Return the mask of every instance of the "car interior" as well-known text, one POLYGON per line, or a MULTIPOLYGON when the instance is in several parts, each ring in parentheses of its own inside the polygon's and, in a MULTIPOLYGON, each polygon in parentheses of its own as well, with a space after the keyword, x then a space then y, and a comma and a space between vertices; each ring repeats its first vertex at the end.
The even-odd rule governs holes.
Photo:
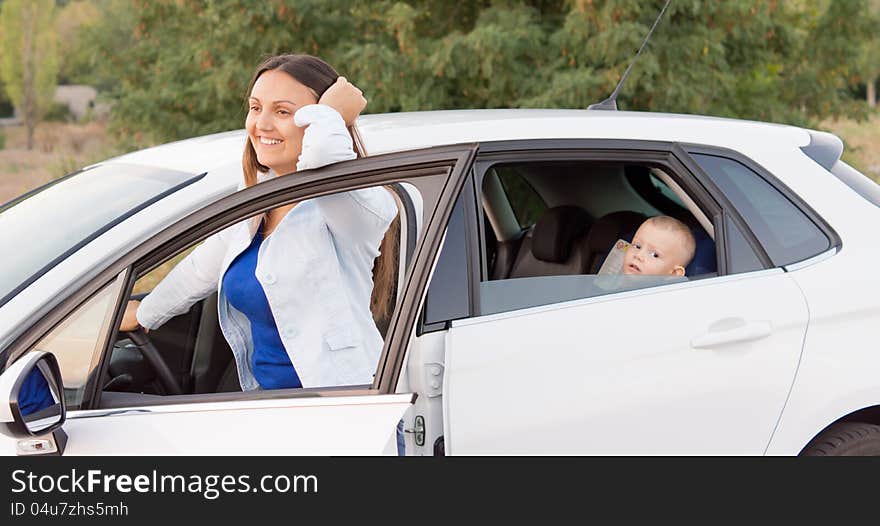
MULTIPOLYGON (((113 347, 109 362, 105 368, 100 407, 112 407, 134 403, 149 403, 149 395, 192 395, 241 391, 232 352, 220 329, 217 308, 217 292, 192 305, 189 311, 173 318, 160 327, 145 334, 141 331, 133 333, 119 333, 113 347), (132 399, 131 392, 142 396, 132 399)), ((405 272, 399 272, 412 257, 413 244, 407 238, 407 229, 400 227, 408 223, 398 192, 391 192, 398 203, 398 215, 389 228, 380 247, 381 256, 398 260, 399 265, 392 265, 395 274, 390 298, 374 294, 370 304, 379 333, 385 336, 405 272), (391 303, 383 308, 383 302, 391 303)), ((183 254, 179 254, 162 265, 141 275, 135 285, 134 290, 143 289, 143 282, 149 288, 160 279, 152 271, 164 276, 183 254)), ((131 294, 131 299, 141 300, 148 292, 131 294)))
POLYGON ((637 289, 717 276, 717 261, 713 225, 706 214, 671 175, 660 167, 641 164, 580 161, 499 163, 489 166, 483 174, 481 185, 483 265, 477 307, 481 316, 637 289), (692 231, 696 244, 695 256, 686 268, 686 276, 624 275, 600 269, 618 240, 630 241, 645 218, 666 214, 681 221, 692 231))
POLYGON ((696 243, 696 254, 685 270, 688 279, 700 279, 717 275, 713 227, 710 220, 674 179, 658 167, 633 164, 603 164, 579 162, 536 162, 492 165, 486 172, 482 183, 482 199, 484 215, 485 281, 545 276, 596 274, 617 240, 630 241, 641 223, 650 216, 667 215, 682 221, 692 230, 696 243))

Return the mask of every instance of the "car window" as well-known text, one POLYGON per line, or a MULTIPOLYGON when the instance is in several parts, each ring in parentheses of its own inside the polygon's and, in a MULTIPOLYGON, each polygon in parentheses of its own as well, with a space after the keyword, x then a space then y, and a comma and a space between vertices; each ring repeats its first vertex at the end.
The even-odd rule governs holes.
POLYGON ((804 260, 822 253, 831 247, 830 239, 805 214, 778 190, 754 171, 736 160, 707 154, 693 154, 694 159, 730 201, 746 222, 765 250, 775 266, 781 266, 804 260))
POLYGON ((11 250, 4 253, 3 271, 0 275, 0 306, 13 297, 17 291, 50 269, 68 255, 113 226, 139 210, 200 178, 192 174, 146 166, 114 164, 95 166, 43 187, 3 206, 0 210, 0 247, 27 247, 27 250, 11 250))
POLYGON ((493 168, 497 173, 513 210, 521 227, 528 228, 535 224, 540 215, 547 209, 547 205, 525 178, 517 171, 516 167, 500 165, 493 168))
POLYGON ((132 295, 138 295, 145 294, 152 290, 177 264, 198 247, 202 243, 198 243, 176 255, 175 257, 171 258, 139 278, 136 282, 132 291, 132 295))
MULTIPOLYGON (((493 228, 489 221, 480 245, 487 268, 479 288, 476 308, 483 315, 675 283, 717 275, 716 247, 713 238, 684 204, 682 198, 651 172, 652 166, 625 163, 575 161, 545 161, 502 164, 507 173, 527 173, 530 182, 552 201, 552 205, 541 209, 533 227, 518 238, 499 243, 489 232, 493 228), (624 275, 623 260, 635 233, 647 218, 661 215, 643 193, 662 197, 675 214, 675 221, 695 240, 695 255, 686 265, 686 276, 662 275, 624 275)), ((491 215, 492 199, 483 198, 484 215, 491 215)))
POLYGON ((685 209, 685 206, 678 195, 676 194, 654 174, 652 173, 649 178, 652 186, 656 191, 680 207, 685 209))
POLYGON ((469 191, 462 191, 457 200, 448 222, 445 236, 429 286, 425 301, 423 324, 424 331, 447 328, 445 322, 456 319, 465 318, 470 315, 469 282, 469 261, 467 231, 466 215, 469 211, 465 199, 473 199, 469 191))
POLYGON ((137 318, 153 328, 145 335, 169 371, 170 379, 145 358, 144 345, 135 335, 120 334, 112 348, 103 385, 102 403, 114 404, 132 393, 163 396, 172 394, 195 395, 241 391, 243 382, 252 381, 262 388, 337 387, 370 384, 382 347, 382 341, 398 300, 397 295, 410 263, 406 239, 417 238, 413 206, 415 185, 375 186, 297 202, 268 235, 264 232, 268 219, 263 213, 235 223, 203 241, 166 258, 164 263, 139 273, 132 295, 146 296, 137 318), (338 380, 328 384, 308 361, 320 355, 338 380), (369 262, 372 274, 366 277, 352 268, 359 261, 369 262), (283 378, 290 383, 262 384, 274 380, 278 370, 298 372, 283 378), (236 250, 224 270, 222 263, 228 250, 236 250), (318 296, 308 293, 311 289, 325 291, 318 296), (246 363, 245 351, 254 358, 246 363), (358 309, 355 305, 368 306, 369 310, 358 309), (244 377, 238 370, 246 366, 244 377))
POLYGON ((51 352, 57 358, 62 376, 65 401, 69 410, 78 409, 82 402, 86 386, 89 380, 94 378, 96 361, 105 344, 123 281, 119 279, 105 287, 77 308, 30 349, 51 352))
POLYGON ((732 274, 762 270, 764 266, 751 245, 745 236, 728 214, 724 219, 725 229, 727 236, 728 272, 732 274))

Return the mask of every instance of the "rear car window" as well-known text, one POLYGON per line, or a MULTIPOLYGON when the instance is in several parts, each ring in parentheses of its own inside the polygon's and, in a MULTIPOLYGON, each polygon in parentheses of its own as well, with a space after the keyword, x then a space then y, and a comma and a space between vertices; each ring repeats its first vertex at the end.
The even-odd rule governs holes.
POLYGON ((765 250, 775 266, 783 266, 807 259, 828 250, 831 246, 830 240, 806 215, 777 189, 755 172, 741 163, 732 159, 704 154, 692 154, 695 160, 726 196, 741 215, 765 250))
POLYGON ((114 164, 92 167, 45 186, 6 204, 0 210, 0 246, 17 248, 4 252, 3 271, 0 275, 0 307, 29 284, 71 254, 116 224, 156 201, 198 180, 204 176, 159 168, 136 165, 114 164))

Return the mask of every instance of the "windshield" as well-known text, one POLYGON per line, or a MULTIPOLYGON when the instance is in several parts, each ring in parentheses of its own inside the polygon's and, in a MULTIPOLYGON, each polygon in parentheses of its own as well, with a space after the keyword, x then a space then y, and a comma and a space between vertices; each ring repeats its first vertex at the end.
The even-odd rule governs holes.
POLYGON ((5 247, 0 280, 0 307, 24 288, 65 258, 116 224, 154 202, 204 177, 166 169, 136 165, 115 164, 92 167, 45 186, 0 207, 0 246, 5 247))

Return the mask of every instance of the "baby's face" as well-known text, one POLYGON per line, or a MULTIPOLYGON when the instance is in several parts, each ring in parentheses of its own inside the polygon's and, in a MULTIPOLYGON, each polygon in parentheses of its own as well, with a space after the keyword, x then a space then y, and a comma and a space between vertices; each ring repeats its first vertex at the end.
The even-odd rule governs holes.
POLYGON ((623 273, 631 275, 635 274, 648 275, 684 275, 684 268, 683 263, 686 257, 682 241, 677 233, 669 229, 658 227, 649 222, 645 222, 640 227, 634 237, 631 245, 627 248, 624 258, 623 273))

